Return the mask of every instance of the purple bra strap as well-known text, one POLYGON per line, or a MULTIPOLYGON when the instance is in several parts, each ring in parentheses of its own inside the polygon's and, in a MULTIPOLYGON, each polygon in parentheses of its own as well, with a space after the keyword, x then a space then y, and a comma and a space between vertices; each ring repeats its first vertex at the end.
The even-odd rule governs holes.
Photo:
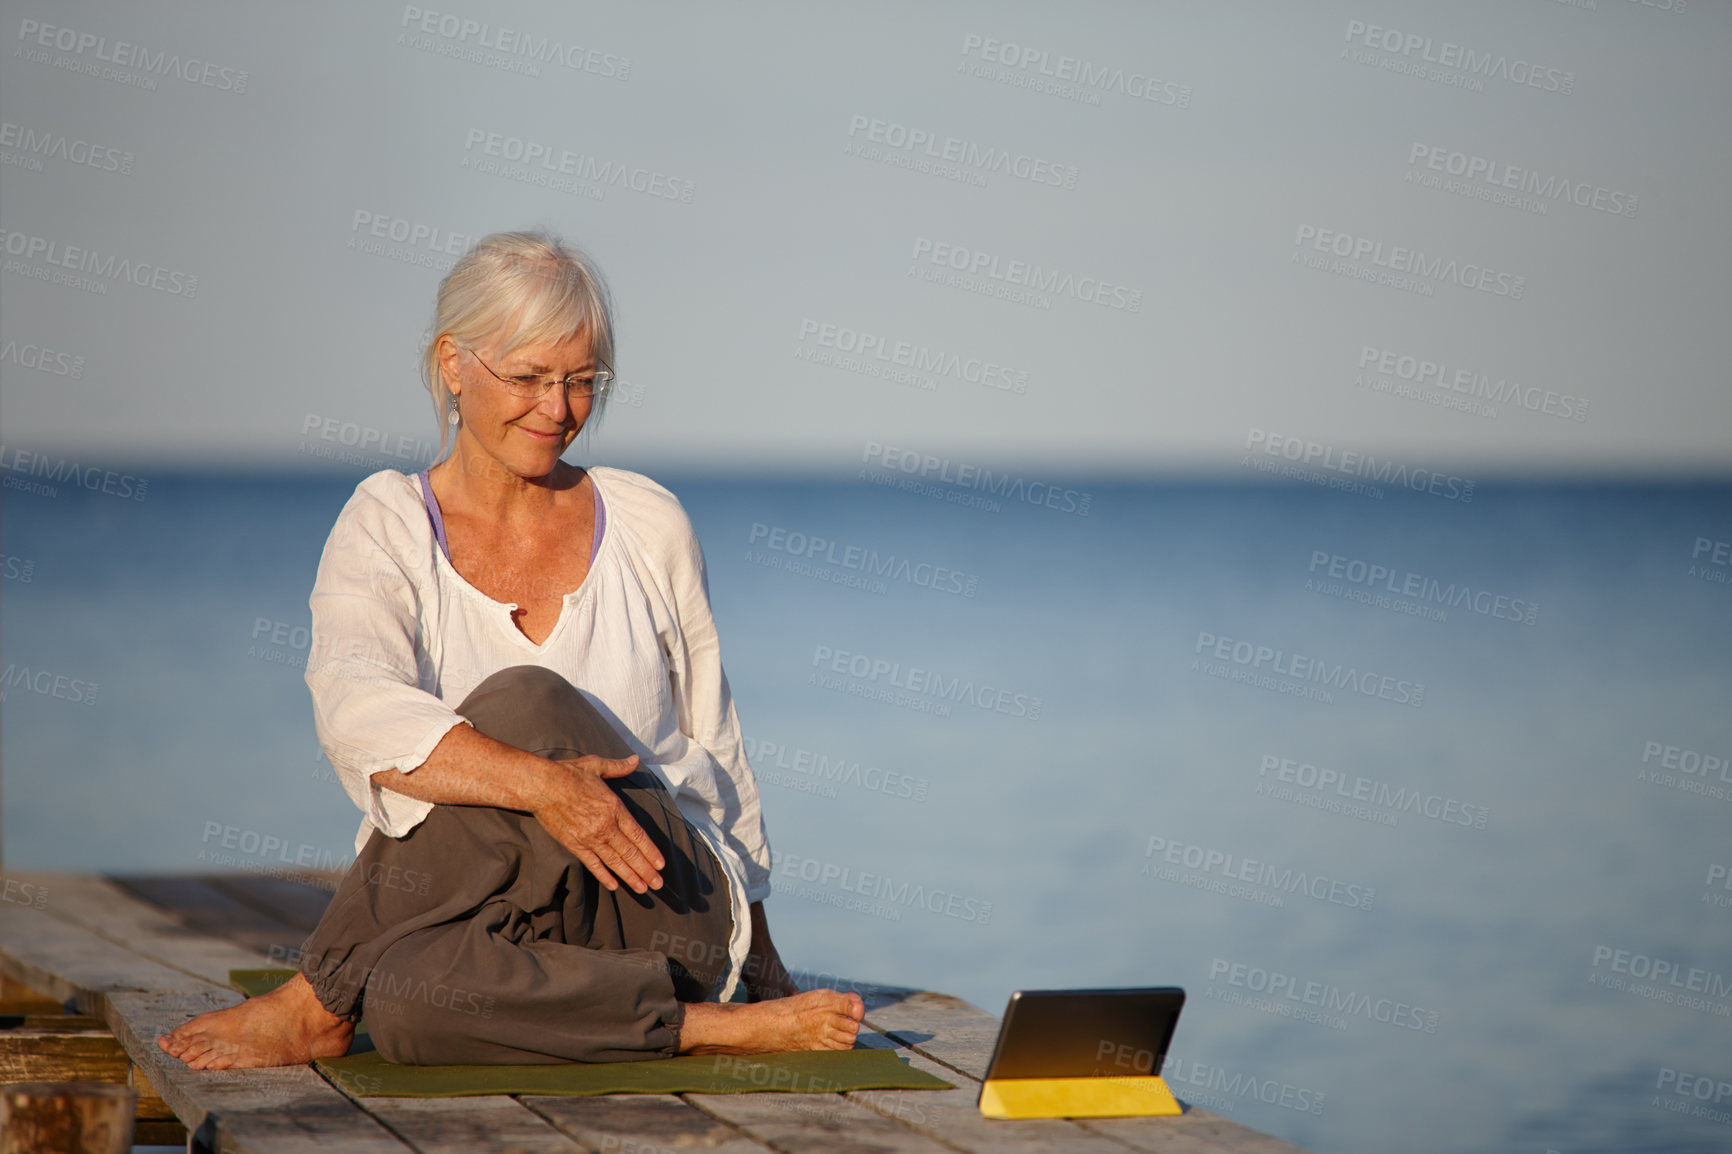
MULTIPOLYGON (((439 546, 449 562, 450 554, 442 514, 432 491, 428 471, 424 470, 417 474, 427 511, 439 546)), ((606 524, 606 509, 598 488, 591 480, 595 510, 592 552, 590 560, 592 565, 599 552, 606 524)))
POLYGON ((428 471, 424 470, 417 474, 424 499, 424 503, 430 519, 437 542, 449 563, 450 555, 442 514, 432 491, 428 471))
POLYGON ((591 477, 592 490, 595 504, 592 552, 590 560, 592 566, 600 549, 606 525, 606 509, 601 497, 599 489, 591 477))

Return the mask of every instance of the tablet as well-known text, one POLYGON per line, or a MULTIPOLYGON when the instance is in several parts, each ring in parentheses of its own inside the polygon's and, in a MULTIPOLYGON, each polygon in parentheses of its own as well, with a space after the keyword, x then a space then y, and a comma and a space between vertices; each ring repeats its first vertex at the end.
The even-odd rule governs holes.
POLYGON ((1101 1077, 1154 1077, 1160 1074, 1185 998, 1184 989, 1173 987, 1016 991, 1009 1000, 986 1075, 988 1080, 1101 1077))

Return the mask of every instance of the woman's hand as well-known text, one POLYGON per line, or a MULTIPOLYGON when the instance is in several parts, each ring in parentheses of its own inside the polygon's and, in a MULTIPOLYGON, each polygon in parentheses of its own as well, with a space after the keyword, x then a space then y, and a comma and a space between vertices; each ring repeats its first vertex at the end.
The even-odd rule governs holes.
POLYGON ((666 864, 661 854, 605 780, 628 775, 639 766, 636 755, 618 759, 590 756, 555 762, 499 742, 462 723, 451 728, 420 767, 407 775, 395 769, 375 773, 372 780, 384 789, 437 804, 491 806, 531 813, 553 837, 574 854, 608 890, 617 890, 621 878, 638 894, 663 885, 658 871, 666 864))
POLYGON ((657 871, 665 865, 663 856, 604 779, 627 776, 639 767, 636 755, 621 759, 587 756, 549 763, 536 802, 530 811, 548 833, 567 848, 610 890, 617 889, 621 879, 638 894, 662 886, 663 880, 657 871))

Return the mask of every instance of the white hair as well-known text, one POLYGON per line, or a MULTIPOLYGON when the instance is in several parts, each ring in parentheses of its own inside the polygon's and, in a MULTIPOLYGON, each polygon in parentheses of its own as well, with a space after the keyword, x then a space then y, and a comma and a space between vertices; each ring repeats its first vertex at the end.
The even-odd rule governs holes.
MULTIPOLYGON (((452 431, 446 416, 453 401, 437 353, 440 339, 448 335, 463 349, 489 342, 501 357, 527 344, 564 341, 580 334, 587 336, 596 368, 612 370, 614 352, 612 310, 604 281, 583 254, 551 233, 536 230, 490 234, 475 242, 440 282, 433 324, 422 354, 422 373, 441 431, 440 455, 444 456, 452 431)), ((606 395, 599 395, 593 403, 590 420, 599 419, 606 395)))

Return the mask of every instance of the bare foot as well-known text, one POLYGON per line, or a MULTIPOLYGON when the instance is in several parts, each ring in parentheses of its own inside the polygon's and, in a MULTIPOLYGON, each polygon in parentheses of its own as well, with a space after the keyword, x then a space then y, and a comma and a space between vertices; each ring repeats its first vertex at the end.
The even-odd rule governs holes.
POLYGON ((299 973, 275 990, 226 1009, 205 1013, 157 1039, 159 1048, 195 1069, 250 1068, 302 1064, 315 1058, 341 1056, 347 1052, 354 1033, 353 1023, 332 1014, 323 1007, 305 976, 299 973))
POLYGON ((799 1050, 836 1050, 853 1048, 864 1010, 863 1002, 857 994, 820 989, 768 1001, 752 1003, 687 1003, 678 1052, 702 1054, 739 1054, 799 1050))

